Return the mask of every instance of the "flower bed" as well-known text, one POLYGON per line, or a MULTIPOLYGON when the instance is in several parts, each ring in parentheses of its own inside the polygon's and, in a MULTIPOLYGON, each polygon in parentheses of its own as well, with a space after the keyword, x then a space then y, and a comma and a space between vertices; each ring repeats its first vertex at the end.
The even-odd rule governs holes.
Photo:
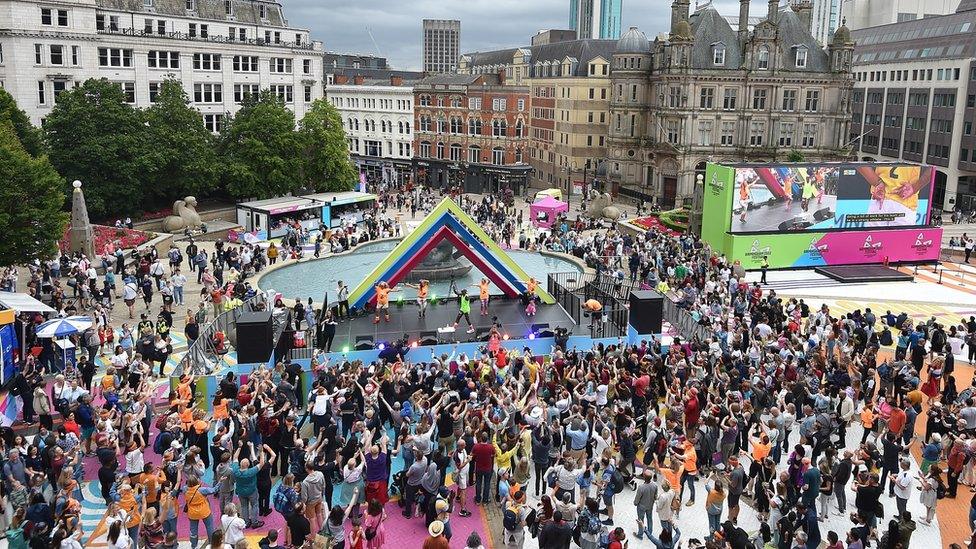
POLYGON ((670 227, 657 215, 631 219, 628 222, 632 225, 643 230, 654 230, 665 233, 670 236, 675 236, 687 229, 687 224, 682 230, 680 226, 670 227))
MULTIPOLYGON (((154 234, 143 231, 99 225, 92 225, 95 254, 114 253, 115 248, 120 247, 125 250, 136 248, 154 238, 154 234)), ((68 251, 70 244, 70 226, 59 243, 61 251, 68 251)))

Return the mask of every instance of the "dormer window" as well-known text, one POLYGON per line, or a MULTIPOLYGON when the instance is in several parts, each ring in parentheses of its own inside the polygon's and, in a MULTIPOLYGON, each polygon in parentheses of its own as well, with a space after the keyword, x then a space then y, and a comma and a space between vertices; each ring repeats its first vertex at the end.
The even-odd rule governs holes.
POLYGON ((720 42, 712 45, 713 64, 717 66, 725 66, 726 50, 725 45, 720 42))
POLYGON ((796 47, 795 64, 796 68, 806 68, 807 64, 808 56, 808 49, 804 46, 796 47))
POLYGON ((765 47, 761 47, 758 53, 757 60, 757 69, 762 70, 769 70, 769 50, 765 47))

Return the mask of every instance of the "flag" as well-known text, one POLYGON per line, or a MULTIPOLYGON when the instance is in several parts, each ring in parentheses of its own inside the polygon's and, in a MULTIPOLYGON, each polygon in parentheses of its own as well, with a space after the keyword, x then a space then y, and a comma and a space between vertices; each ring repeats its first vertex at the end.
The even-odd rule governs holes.
POLYGON ((20 411, 20 404, 17 398, 8 392, 0 393, 0 426, 7 427, 11 426, 16 419, 20 411))

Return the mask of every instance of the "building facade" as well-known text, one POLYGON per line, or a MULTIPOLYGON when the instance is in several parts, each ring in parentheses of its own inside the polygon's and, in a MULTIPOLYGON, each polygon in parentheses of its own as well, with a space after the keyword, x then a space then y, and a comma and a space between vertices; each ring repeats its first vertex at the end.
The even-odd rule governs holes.
POLYGON ((976 135, 972 129, 976 119, 976 2, 961 2, 957 13, 867 28, 852 33, 857 45, 854 58, 855 84, 852 107, 853 115, 850 138, 855 154, 863 160, 901 160, 932 165, 937 169, 932 207, 948 210, 958 207, 967 210, 976 209, 976 135))
MULTIPOLYGON (((831 41, 833 34, 842 24, 841 0, 789 0, 790 6, 795 12, 803 14, 809 9, 810 31, 820 44, 825 45, 831 41)), ((805 20, 806 16, 800 18, 805 20)))
POLYGON ((149 107, 154 101, 162 82, 169 77, 179 79, 210 130, 218 132, 226 115, 236 113, 244 96, 270 88, 301 118, 311 102, 322 97, 322 43, 310 40, 308 30, 289 26, 279 1, 226 0, 222 2, 195 0, 61 0, 53 2, 6 0, 0 18, 0 83, 37 125, 43 122, 62 92, 92 78, 105 78, 121 85, 133 107, 149 107))
POLYGON ((606 142, 609 123, 610 66, 616 40, 585 40, 566 41, 498 51, 466 54, 461 57, 459 71, 463 73, 490 74, 504 72, 507 82, 528 87, 530 91, 530 108, 528 142, 528 161, 532 168, 530 186, 536 188, 561 187, 569 196, 581 194, 597 180, 597 167, 606 155, 606 142))
POLYGON ((460 54, 460 20, 441 20, 423 19, 423 72, 430 74, 452 73, 456 71, 458 58, 460 54))
POLYGON ((414 172, 416 180, 427 185, 441 188, 460 186, 466 192, 503 194, 509 191, 516 195, 524 193, 531 168, 526 162, 526 139, 529 117, 529 95, 527 86, 505 85, 504 76, 482 74, 476 75, 448 74, 427 77, 414 85, 414 172))
POLYGON ((960 4, 961 0, 842 0, 841 5, 842 17, 846 19, 846 26, 853 31, 869 27, 913 20, 953 13, 960 4))
POLYGON ((340 74, 333 83, 326 87, 326 97, 339 111, 347 137, 351 157, 359 172, 365 174, 370 181, 389 183, 403 183, 410 178, 412 171, 413 143, 413 118, 414 100, 412 82, 395 75, 383 80, 355 76, 351 79, 340 74))
POLYGON ((854 46, 845 27, 838 29, 829 47, 823 49, 809 31, 810 23, 791 9, 780 10, 777 0, 769 0, 767 17, 748 31, 750 0, 740 0, 740 23, 736 32, 710 4, 690 14, 689 0, 674 0, 670 33, 651 42, 634 27, 619 40, 613 58, 611 81, 608 173, 613 191, 636 201, 655 202, 666 209, 683 203, 694 205, 700 193, 695 181, 708 162, 783 161, 795 150, 809 161, 834 160, 848 156, 844 149, 850 130, 850 105, 853 82, 850 69, 854 46))
POLYGON ((576 38, 583 39, 589 38, 594 39, 618 39, 621 32, 622 0, 570 0, 570 17, 569 26, 576 31, 576 38))

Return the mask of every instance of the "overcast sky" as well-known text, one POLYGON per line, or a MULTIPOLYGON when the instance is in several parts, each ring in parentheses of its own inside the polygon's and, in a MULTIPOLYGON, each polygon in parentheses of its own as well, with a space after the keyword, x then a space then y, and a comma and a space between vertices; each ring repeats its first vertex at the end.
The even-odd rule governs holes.
MULTIPOLYGON (((526 45, 539 29, 568 28, 570 0, 371 0, 359 2, 344 0, 281 0, 291 26, 310 28, 313 39, 322 41, 326 50, 347 53, 378 54, 387 57, 394 68, 405 70, 418 70, 421 66, 422 19, 459 19, 461 23, 461 52, 484 51, 526 45), (370 38, 367 28, 371 30, 376 46, 370 38)), ((635 24, 650 37, 669 29, 671 0, 623 0, 622 30, 635 24)), ((735 0, 715 0, 714 4, 723 15, 737 15, 739 2, 735 0)), ((752 0, 752 16, 763 16, 767 9, 766 0, 752 0)))

